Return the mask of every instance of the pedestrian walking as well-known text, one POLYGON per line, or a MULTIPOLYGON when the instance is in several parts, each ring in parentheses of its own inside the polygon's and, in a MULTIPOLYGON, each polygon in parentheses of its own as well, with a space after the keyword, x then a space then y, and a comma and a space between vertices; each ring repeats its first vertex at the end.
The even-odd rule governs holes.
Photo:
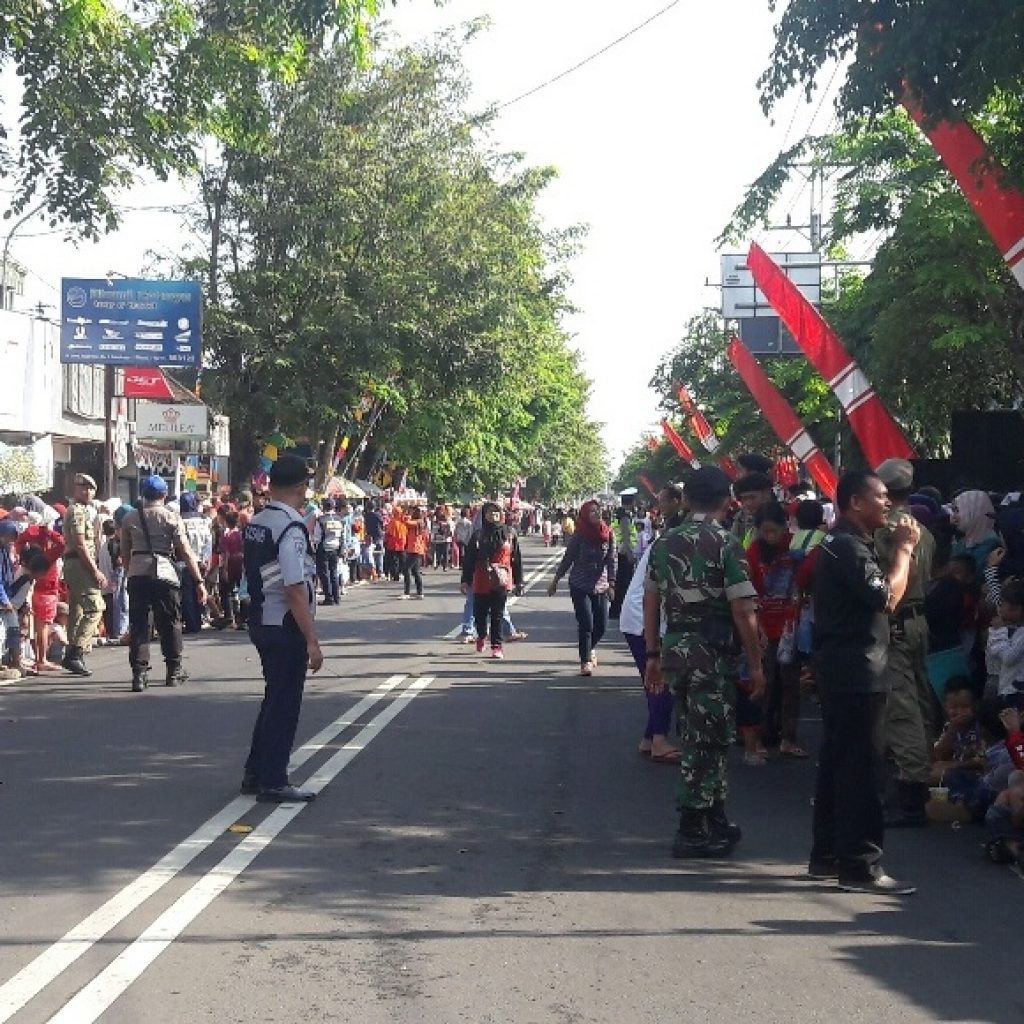
POLYGON ((501 507, 493 502, 486 502, 481 509, 481 527, 473 535, 467 547, 462 572, 461 593, 473 595, 477 652, 482 653, 488 636, 491 644, 491 658, 503 659, 502 625, 509 593, 513 591, 520 592, 523 586, 522 561, 517 535, 514 528, 503 523, 501 507))
POLYGON ((68 641, 62 667, 75 675, 88 676, 92 674, 85 664, 85 653, 91 649, 105 607, 102 594, 106 581, 97 564, 95 495, 97 483, 90 475, 79 473, 74 477, 73 496, 64 519, 64 577, 68 592, 69 615, 68 620, 68 641))
POLYGON ((198 600, 204 604, 206 597, 202 571, 189 544, 180 514, 166 505, 167 484, 161 477, 153 475, 140 482, 142 504, 124 517, 121 530, 121 557, 127 568, 127 587, 129 598, 129 662, 132 672, 131 690, 140 693, 148 687, 150 663, 150 615, 158 634, 166 668, 165 685, 171 687, 180 685, 189 679, 182 667, 182 635, 181 580, 176 562, 182 562, 196 585, 198 600))
POLYGON ((609 600, 614 597, 616 580, 616 557, 615 542, 609 526, 603 521, 599 504, 595 501, 588 501, 581 507, 576 524, 570 534, 565 552, 548 587, 549 597, 556 593, 560 579, 568 573, 570 594, 578 624, 578 648, 581 675, 590 677, 597 666, 596 648, 607 630, 609 600))
POLYGON ((339 580, 344 524, 342 517, 336 512, 334 499, 326 498, 321 503, 322 515, 318 518, 316 527, 317 535, 314 545, 324 605, 337 605, 340 600, 339 580))
POLYGON ((885 527, 892 506, 884 482, 874 473, 856 471, 845 474, 838 483, 837 499, 840 515, 830 535, 821 544, 813 583, 816 667, 822 706, 823 733, 814 802, 813 835, 808 874, 813 879, 837 878, 843 890, 898 895, 913 893, 914 887, 889 877, 881 866, 884 838, 884 821, 881 799, 884 777, 887 658, 890 635, 889 615, 895 611, 907 590, 914 548, 920 537, 919 525, 909 516, 901 516, 893 527, 890 568, 884 573, 879 564, 873 539, 876 531, 885 527))
POLYGON ((680 822, 671 853, 676 857, 711 857, 727 855, 741 838, 741 830, 727 819, 725 804, 727 793, 727 754, 735 736, 734 711, 739 664, 736 633, 749 664, 751 695, 758 699, 765 689, 757 622, 756 595, 741 544, 721 524, 731 502, 729 477, 715 466, 693 471, 683 493, 690 510, 687 520, 658 539, 651 548, 644 599, 645 683, 649 693, 658 694, 667 686, 673 693, 681 730, 681 771, 678 799, 680 822), (663 640, 660 635, 663 614, 667 629, 663 640))
POLYGON ((300 510, 304 507, 308 478, 307 462, 297 456, 284 455, 275 462, 269 473, 269 501, 246 527, 244 555, 246 580, 250 597, 249 633, 260 657, 265 689, 243 775, 241 792, 268 802, 311 801, 316 793, 293 786, 288 779, 287 768, 298 722, 307 671, 318 672, 324 660, 315 631, 315 560, 310 538, 300 510))
POLYGON ((421 569, 428 550, 429 534, 422 511, 419 507, 414 507, 407 524, 403 566, 404 592, 401 598, 408 600, 411 595, 412 585, 415 581, 416 599, 423 599, 423 583, 421 569))

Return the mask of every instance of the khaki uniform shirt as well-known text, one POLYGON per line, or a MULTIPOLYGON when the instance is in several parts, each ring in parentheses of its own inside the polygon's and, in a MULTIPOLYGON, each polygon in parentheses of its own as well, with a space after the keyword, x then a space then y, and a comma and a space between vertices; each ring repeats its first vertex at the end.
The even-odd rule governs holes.
POLYGON ((152 553, 167 556, 173 560, 177 560, 175 540, 188 548, 188 540, 183 523, 178 512, 164 505, 146 507, 142 513, 137 509, 125 516, 122 526, 123 544, 130 549, 130 559, 128 565, 128 576, 152 576, 153 561, 150 555, 150 547, 143 530, 140 515, 144 514, 152 542, 152 553))
MULTIPOLYGON (((908 605, 923 603, 927 587, 932 575, 932 567, 936 546, 934 538, 928 529, 921 525, 921 537, 913 552, 907 589, 897 610, 902 609, 908 605)), ((900 517, 911 514, 908 508, 902 506, 891 509, 886 526, 875 532, 874 541, 879 564, 883 572, 888 573, 893 563, 893 531, 900 517)))
POLYGON ((77 558, 79 551, 79 535, 82 539, 82 545, 95 556, 96 550, 95 528, 96 512, 94 507, 73 500, 69 505, 65 519, 65 536, 67 544, 66 556, 74 553, 77 558))

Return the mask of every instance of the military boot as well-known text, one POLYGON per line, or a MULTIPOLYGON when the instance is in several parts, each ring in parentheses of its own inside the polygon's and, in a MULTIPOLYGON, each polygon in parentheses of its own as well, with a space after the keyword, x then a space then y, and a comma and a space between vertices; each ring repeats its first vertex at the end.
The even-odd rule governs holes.
POLYGON ((886 810, 884 822, 886 828, 916 828, 925 827, 929 822, 924 808, 929 796, 928 784, 902 781, 897 781, 897 805, 886 810))
POLYGON ((713 803, 711 808, 707 813, 707 817, 710 833, 713 838, 724 837, 729 841, 731 847, 739 843, 742 837, 742 832, 740 827, 729 820, 726 814, 724 801, 718 800, 713 803))
POLYGON ((168 666, 165 683, 166 687, 175 687, 183 685, 188 681, 189 677, 188 673, 180 666, 168 666))
POLYGON ((61 664, 64 669, 75 675, 86 677, 93 675, 86 666, 83 659, 83 651, 81 647, 73 646, 68 646, 64 657, 61 664))
POLYGON ((708 819, 709 811, 703 810, 684 809, 681 814, 680 825, 673 842, 672 856, 677 859, 688 858, 710 858, 724 856, 730 851, 732 844, 729 839, 711 832, 708 819))
POLYGON ((142 692, 148 687, 148 669, 144 668, 133 668, 131 688, 132 692, 142 692))

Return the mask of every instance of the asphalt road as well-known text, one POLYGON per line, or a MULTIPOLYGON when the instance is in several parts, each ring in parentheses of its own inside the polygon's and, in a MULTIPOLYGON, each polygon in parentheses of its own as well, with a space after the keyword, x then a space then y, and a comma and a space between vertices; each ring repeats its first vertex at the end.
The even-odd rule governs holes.
MULTIPOLYGON (((979 829, 941 827, 890 836, 889 869, 919 882, 919 894, 906 900, 852 895, 804 879, 814 764, 782 763, 755 769, 733 763, 731 809, 747 836, 727 863, 672 861, 674 768, 647 763, 635 752, 645 718, 640 683, 614 626, 597 676, 579 678, 569 596, 546 597, 540 583, 513 609, 517 625, 531 635, 495 664, 445 637, 462 611, 455 573, 427 573, 427 600, 399 603, 393 584, 359 588, 319 618, 328 661, 307 689, 299 735, 298 783, 310 778, 323 790, 312 806, 273 809, 236 794, 260 690, 257 662, 244 634, 205 634, 188 642, 189 686, 130 694, 123 650, 96 652, 92 680, 52 679, 0 688, 0 1022, 156 1024, 191 1022, 490 1022, 751 1021, 1024 1021, 1017 971, 1023 889, 1019 876, 983 861, 979 829)), ((535 571, 551 553, 527 541, 527 568, 535 571)), ((805 739, 815 744, 814 708, 808 707, 805 739)))

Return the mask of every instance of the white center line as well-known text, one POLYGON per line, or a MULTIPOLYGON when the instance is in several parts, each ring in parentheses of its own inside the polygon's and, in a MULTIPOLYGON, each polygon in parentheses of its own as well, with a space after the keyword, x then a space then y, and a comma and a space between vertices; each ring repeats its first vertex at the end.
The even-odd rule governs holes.
MULTIPOLYGON (((0 1024, 8 1020, 116 926, 160 890, 223 834, 227 828, 250 810, 256 803, 254 797, 237 797, 159 860, 39 955, 0 987, 0 1024)), ((294 752, 289 768, 294 771, 346 728, 356 723, 365 712, 382 700, 407 677, 402 675, 391 677, 294 752)))
MULTIPOLYGON (((92 1024, 156 959, 232 882, 308 804, 284 804, 274 811, 212 869, 187 891, 109 965, 49 1020, 48 1024, 92 1024)), ((433 682, 433 677, 420 677, 337 752, 304 785, 319 793, 421 692, 433 682)))
MULTIPOLYGON (((532 589, 544 574, 560 560, 563 553, 559 552, 546 558, 537 569, 528 576, 524 581, 523 591, 524 595, 532 589)), ((462 623, 444 635, 443 639, 454 639, 462 633, 462 623)), ((507 605, 511 606, 518 602, 519 597, 514 595, 508 599, 507 605)))

